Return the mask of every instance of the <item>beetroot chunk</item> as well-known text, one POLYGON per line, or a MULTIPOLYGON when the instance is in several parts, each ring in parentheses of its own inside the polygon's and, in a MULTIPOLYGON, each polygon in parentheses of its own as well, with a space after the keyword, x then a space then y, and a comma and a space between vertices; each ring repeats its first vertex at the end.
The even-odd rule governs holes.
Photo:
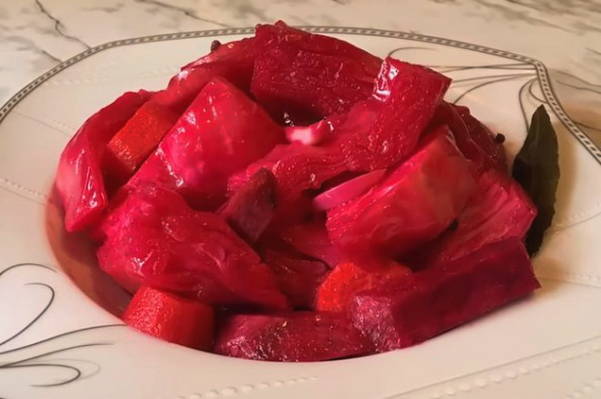
POLYGON ((209 53, 190 63, 181 68, 184 70, 189 70, 202 67, 208 67, 215 71, 228 72, 223 75, 226 79, 235 84, 242 89, 248 89, 249 88, 253 70, 255 57, 255 38, 245 38, 240 40, 223 43, 209 53))
POLYGON ((462 106, 457 106, 456 108, 458 113, 464 121, 469 132, 471 139, 482 149, 483 153, 488 155, 488 159, 491 166, 501 171, 507 171, 507 164, 503 141, 498 141, 488 127, 471 115, 469 108, 462 106))
POLYGON ((391 280, 396 280, 400 277, 408 275, 411 271, 406 266, 389 261, 388 263, 379 265, 379 267, 366 270, 352 262, 342 263, 336 266, 329 274, 325 280, 319 287, 316 293, 315 304, 315 310, 322 311, 345 312, 348 310, 349 304, 357 293, 375 287, 380 286, 391 280))
POLYGON ((368 171, 392 166, 403 160, 413 152, 422 132, 429 123, 449 84, 449 79, 429 69, 405 63, 389 58, 384 63, 372 98, 358 103, 347 113, 335 115, 326 122, 332 125, 332 138, 322 146, 303 145, 297 142, 284 146, 277 147, 263 159, 249 166, 245 172, 230 179, 228 187, 233 190, 261 167, 270 167, 278 183, 278 202, 280 209, 289 210, 299 206, 297 202, 305 190, 318 189, 326 181, 348 171, 368 171))
POLYGON ((438 240, 422 250, 428 260, 428 264, 444 263, 464 256, 490 243, 511 238, 523 239, 536 215, 536 208, 521 187, 504 172, 491 169, 483 173, 478 179, 476 190, 458 220, 457 228, 446 233, 438 240))
POLYGON ((281 206, 284 207, 295 202, 305 190, 318 189, 327 180, 340 174, 345 170, 344 165, 340 162, 337 155, 319 147, 313 147, 300 144, 290 144, 284 152, 283 156, 274 164, 271 170, 276 178, 278 194, 278 201, 281 201, 281 206))
POLYGON ((452 131, 456 141, 457 145, 464 155, 473 162, 475 174, 478 174, 490 168, 494 168, 502 172, 508 171, 503 140, 496 139, 488 128, 470 114, 469 108, 462 106, 458 106, 443 102, 438 108, 432 121, 432 125, 445 124, 449 126, 452 131))
POLYGON ((295 308, 308 309, 313 309, 316 290, 323 280, 329 271, 328 267, 320 261, 303 258, 293 253, 282 248, 276 248, 268 247, 261 250, 261 254, 264 261, 271 269, 276 276, 279 286, 282 291, 289 299, 291 303, 295 308))
POLYGON ((228 190, 231 194, 240 188, 256 171, 262 168, 268 168, 276 178, 276 200, 277 204, 276 219, 288 223, 302 218, 303 215, 312 210, 309 198, 303 203, 303 195, 305 191, 320 188, 324 182, 344 172, 346 168, 338 154, 325 148, 309 146, 298 143, 279 145, 263 158, 248 166, 246 170, 231 177, 228 183, 228 190))
POLYGON ((234 233, 220 217, 214 214, 192 210, 178 194, 147 182, 144 186, 122 189, 111 212, 102 224, 102 229, 106 239, 97 254, 101 268, 128 290, 134 291, 142 284, 196 298, 203 303, 217 305, 250 304, 279 309, 287 308, 287 301, 277 287, 275 277, 268 267, 261 263, 259 256, 241 239, 234 233))
POLYGON ((356 104, 348 113, 332 117, 330 121, 332 123, 335 147, 341 151, 350 170, 355 171, 368 171, 389 167, 403 160, 412 154, 422 133, 429 123, 450 83, 449 79, 434 71, 421 66, 405 63, 388 57, 382 65, 372 97, 368 100, 356 104))
POLYGON ((306 361, 321 361, 363 355, 371 353, 371 345, 352 325, 346 317, 340 314, 300 312, 277 315, 236 315, 228 319, 218 335, 215 349, 216 353, 242 358, 258 360, 297 362, 306 361))
POLYGON ((275 179, 272 173, 266 169, 261 169, 252 176, 250 180, 235 193, 218 212, 229 224, 234 230, 249 242, 253 243, 256 242, 272 220, 275 210, 275 179))
POLYGON ((475 176, 490 167, 490 157, 472 138, 464 120, 458 112, 458 107, 443 101, 443 103, 438 107, 431 123, 432 126, 447 125, 452 131, 457 146, 468 160, 472 161, 471 164, 475 176))
POLYGON ((383 63, 371 97, 356 103, 346 112, 333 115, 309 126, 288 129, 288 137, 296 142, 313 143, 317 138, 322 147, 343 160, 347 171, 366 172, 390 167, 404 160, 414 152, 422 134, 431 121, 450 83, 448 78, 428 68, 399 61, 388 57, 383 63))
POLYGON ((414 345, 478 317, 509 302, 524 296, 540 287, 534 275, 530 261, 522 242, 517 238, 492 244, 453 262, 438 265, 429 269, 405 276, 398 280, 389 282, 383 286, 362 292, 355 297, 352 312, 354 323, 362 332, 371 338, 377 352, 382 352, 414 345))
POLYGON ((342 255, 337 247, 332 244, 329 239, 328 234, 323 221, 318 220, 290 226, 281 232, 280 238, 299 252, 307 256, 323 261, 331 267, 335 266, 342 261, 342 255))
POLYGON ((214 209, 225 200, 227 181, 230 175, 239 170, 268 153, 275 144, 284 140, 282 129, 274 123, 260 107, 241 92, 223 79, 214 79, 205 86, 194 101, 163 139, 154 154, 149 157, 130 181, 129 185, 143 184, 148 181, 157 181, 161 184, 182 194, 191 205, 200 209, 214 209))
POLYGON ((254 39, 250 38, 224 44, 215 51, 183 67, 179 73, 172 77, 166 89, 156 94, 156 102, 182 113, 208 82, 217 77, 221 77, 245 92, 248 92, 254 64, 254 39))
POLYGON ((142 90, 138 92, 126 92, 116 100, 87 119, 67 145, 61 154, 56 179, 56 186, 65 210, 65 226, 68 231, 80 231, 89 227, 100 219, 103 211, 108 205, 108 195, 106 191, 101 165, 107 144, 112 138, 150 97, 152 93, 142 90))
POLYGON ((448 127, 443 126, 429 136, 415 154, 403 163, 382 182, 375 186, 362 196, 341 206, 334 208, 328 212, 327 226, 331 241, 348 253, 361 256, 365 259, 378 255, 396 256, 434 238, 446 229, 463 209, 474 188, 474 182, 469 171, 468 163, 453 143, 448 127))
POLYGON ((258 25, 256 29, 256 57, 251 85, 251 91, 258 101, 270 110, 275 118, 283 118, 285 113, 295 122, 319 119, 330 114, 347 111, 356 102, 365 99, 370 95, 382 60, 346 42, 330 37, 306 32, 289 27, 281 21, 273 25, 258 25))

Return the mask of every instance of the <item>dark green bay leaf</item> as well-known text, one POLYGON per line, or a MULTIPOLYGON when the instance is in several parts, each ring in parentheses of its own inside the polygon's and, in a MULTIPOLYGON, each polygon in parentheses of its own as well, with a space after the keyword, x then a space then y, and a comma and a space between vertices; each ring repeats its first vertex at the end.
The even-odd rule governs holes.
POLYGON ((529 195, 538 209, 538 213, 530 228, 526 237, 526 246, 530 255, 536 254, 541 245, 545 231, 551 224, 555 211, 556 192, 560 175, 559 166, 557 136, 544 106, 542 104, 533 114, 531 122, 526 139, 514 162, 513 169, 513 176, 522 186, 529 195))

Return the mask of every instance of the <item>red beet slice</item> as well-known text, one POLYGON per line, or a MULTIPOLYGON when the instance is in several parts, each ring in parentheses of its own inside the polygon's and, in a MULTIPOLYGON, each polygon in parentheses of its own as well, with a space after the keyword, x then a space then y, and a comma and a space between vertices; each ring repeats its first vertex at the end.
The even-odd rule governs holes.
POLYGON ((294 199, 300 195, 303 191, 311 189, 318 189, 327 180, 338 175, 344 171, 344 165, 338 161, 337 155, 318 147, 305 146, 300 144, 289 144, 282 157, 273 165, 272 170, 278 183, 278 197, 285 201, 294 199))
POLYGON ((519 184, 506 175, 506 173, 491 169, 483 173, 477 181, 477 187, 467 206, 458 219, 457 229, 448 232, 439 240, 423 249, 429 264, 448 262, 464 256, 490 243, 511 238, 523 239, 536 215, 536 208, 519 184))
POLYGON ((354 328, 345 316, 337 314, 302 312, 296 312, 277 315, 236 315, 228 319, 218 335, 214 352, 230 356, 258 360, 295 362, 308 361, 321 361, 363 355, 370 353, 371 349, 370 343, 354 328))
POLYGON ((457 106, 443 102, 438 108, 431 124, 434 126, 440 124, 447 124, 451 129, 455 138, 457 145, 464 155, 473 162, 473 168, 476 175, 477 175, 490 168, 494 168, 502 172, 508 172, 503 141, 498 141, 487 127, 471 115, 469 109, 463 106, 457 106))
POLYGON ((436 109, 441 102, 450 82, 448 78, 434 71, 421 66, 405 63, 388 57, 383 63, 372 98, 356 104, 348 113, 332 117, 329 121, 333 124, 334 146, 342 153, 350 170, 355 171, 368 171, 389 167, 405 159, 413 153, 422 133, 429 123, 436 109))
POLYGON ((463 209, 474 188, 474 182, 470 173, 468 163, 453 143, 448 127, 442 126, 429 136, 413 156, 402 164, 382 182, 360 197, 328 212, 327 227, 332 242, 348 253, 360 256, 364 260, 377 255, 397 256, 412 249, 416 246, 432 239, 444 231, 463 209))
POLYGON ((112 141, 109 146, 108 161, 109 174, 118 180, 125 181, 156 146, 158 142, 175 121, 176 117, 185 110, 203 87, 211 80, 219 76, 223 77, 238 87, 248 92, 254 61, 254 50, 253 39, 243 39, 221 45, 218 49, 183 67, 181 72, 172 78, 167 88, 154 95, 153 100, 143 107, 112 141))
POLYGON ((87 119, 67 145, 61 154, 56 179, 56 186, 65 210, 65 228, 71 232, 86 229, 99 220, 104 210, 108 205, 108 197, 101 167, 101 163, 107 144, 111 139, 152 94, 142 90, 138 92, 129 92, 125 93, 109 105, 103 108, 87 119))
POLYGON ((313 258, 318 259, 333 267, 342 261, 342 255, 338 249, 330 242, 324 222, 319 220, 298 224, 296 224, 282 230, 280 238, 300 253, 313 258))
POLYGON ((314 305, 315 293, 317 288, 327 274, 329 270, 325 264, 319 261, 315 260, 304 259, 292 253, 281 248, 274 248, 271 246, 261 250, 261 254, 264 261, 271 269, 276 276, 280 288, 289 299, 292 305, 298 309, 312 309, 314 305))
POLYGON ((256 57, 251 85, 251 91, 257 100, 271 111, 275 118, 283 118, 284 113, 295 122, 314 119, 348 110, 352 104, 368 97, 371 93, 381 63, 380 59, 346 42, 330 37, 306 32, 289 27, 280 21, 273 25, 257 25, 255 39, 256 57))
POLYGON ((276 219, 290 223, 296 220, 300 220, 304 214, 311 211, 310 201, 304 202, 303 193, 309 190, 318 189, 326 181, 344 172, 346 168, 340 158, 339 154, 320 147, 308 146, 297 143, 277 146, 269 154, 262 159, 248 166, 245 171, 233 176, 228 183, 228 192, 235 192, 243 184, 260 168, 268 168, 276 178, 277 186, 276 192, 277 212, 276 219))
POLYGON ((305 190, 317 189, 326 181, 347 171, 369 171, 394 165, 412 153, 423 129, 427 126, 449 83, 447 78, 431 70, 391 59, 387 59, 383 64, 378 83, 372 99, 357 103, 349 113, 333 116, 328 122, 332 123, 334 139, 323 147, 308 146, 297 143, 276 148, 265 158, 248 167, 245 173, 230 180, 229 186, 231 190, 247 179, 260 167, 270 167, 278 182, 278 203, 281 209, 290 210, 298 207, 297 202, 305 190))
POLYGON ((507 172, 508 169, 504 147, 502 141, 500 142, 495 139, 495 135, 481 122, 470 114, 469 108, 462 106, 456 106, 457 113, 461 116, 468 130, 471 139, 480 147, 482 151, 487 157, 486 159, 489 165, 501 171, 507 172))
POLYGON ((183 67, 181 71, 171 78, 167 88, 156 94, 156 102, 182 113, 208 82, 217 77, 222 77, 243 91, 248 92, 254 64, 254 39, 243 39, 224 44, 215 51, 183 67))
POLYGON ((257 241, 261 235, 270 223, 274 215, 275 209, 275 191, 276 185, 275 178, 271 172, 263 168, 256 172, 247 183, 234 193, 218 213, 225 219, 234 230, 249 242, 253 243, 257 241))
POLYGON ((147 157, 156 147, 167 131, 173 126, 179 115, 168 108, 162 106, 151 100, 142 105, 123 127, 115 135, 108 143, 104 161, 105 174, 118 183, 125 183, 147 157))
POLYGON ((213 348, 214 314, 212 307, 199 302, 181 297, 149 287, 144 286, 137 291, 123 314, 122 318, 125 323, 140 331, 166 341, 193 348, 207 351, 213 348))
POLYGON ((466 158, 472 161, 472 167, 476 176, 491 165, 487 160, 491 159, 478 144, 472 139, 469 131, 462 117, 458 112, 458 107, 443 101, 439 107, 438 107, 431 123, 432 126, 447 125, 451 130, 455 139, 456 144, 466 158))
POLYGON ((225 80, 218 78, 206 84, 194 101, 164 138, 155 152, 142 166, 130 181, 129 185, 143 184, 148 181, 155 181, 182 194, 191 205, 199 209, 214 209, 225 200, 227 181, 230 175, 267 154, 276 144, 284 139, 282 129, 274 123, 261 108, 244 94, 225 80))
POLYGON ((394 262, 387 264, 382 264, 379 268, 368 271, 352 262, 338 264, 328 276, 326 280, 320 285, 317 291, 315 303, 315 310, 321 311, 344 312, 348 310, 350 303, 356 294, 362 291, 383 285, 392 280, 397 280, 411 273, 410 269, 394 262))
POLYGON ((222 218, 214 214, 192 210, 178 194, 147 182, 144 186, 123 188, 110 213, 101 226, 106 238, 97 253, 101 268, 125 288, 133 292, 141 285, 148 285, 198 299, 203 303, 220 305, 251 304, 272 308, 286 308, 288 302, 278 289, 275 277, 269 268, 262 264, 258 255, 241 239, 231 229, 222 218))
POLYGON ((534 275, 528 255, 521 241, 516 238, 492 244, 453 262, 438 265, 432 268, 412 274, 377 288, 360 293, 355 297, 351 314, 355 324, 363 333, 371 338, 377 352, 382 352, 414 345, 478 317, 494 309, 528 294, 540 286, 534 275))
POLYGON ((181 70, 197 68, 203 66, 210 66, 216 69, 219 66, 226 65, 237 69, 238 75, 226 76, 231 82, 245 82, 247 87, 249 87, 255 58, 255 38, 245 38, 243 39, 220 44, 216 49, 212 49, 211 52, 184 66, 181 70))
POLYGON ((276 145, 267 155, 252 163, 245 169, 232 175, 228 181, 227 191, 230 197, 242 187, 247 184, 254 174, 258 172, 259 170, 264 169, 271 171, 277 162, 288 155, 292 148, 299 150, 296 152, 302 152, 306 147, 298 145, 294 147, 287 145, 276 145))

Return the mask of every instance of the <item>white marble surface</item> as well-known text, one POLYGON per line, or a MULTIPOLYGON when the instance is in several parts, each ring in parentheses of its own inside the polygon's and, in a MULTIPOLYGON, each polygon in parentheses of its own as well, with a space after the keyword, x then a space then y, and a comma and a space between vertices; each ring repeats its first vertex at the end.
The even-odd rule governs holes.
POLYGON ((601 68, 601 0, 326 0, 53 0, 0 0, 0 103, 4 102, 24 85, 59 62, 91 46, 118 39, 160 33, 208 29, 218 27, 241 27, 282 19, 291 24, 356 26, 411 31, 461 40, 524 54, 540 60, 553 70, 568 72, 592 84, 593 90, 601 90, 601 68))

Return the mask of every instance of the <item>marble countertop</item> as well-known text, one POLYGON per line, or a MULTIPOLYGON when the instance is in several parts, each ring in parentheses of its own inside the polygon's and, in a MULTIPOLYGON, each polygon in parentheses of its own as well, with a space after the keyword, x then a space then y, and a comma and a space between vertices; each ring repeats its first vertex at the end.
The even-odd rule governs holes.
POLYGON ((520 53, 541 60, 552 70, 566 72, 585 80, 594 91, 601 89, 601 0, 305 0, 301 2, 294 0, 80 0, 21 0, 10 2, 0 1, 0 103, 4 102, 24 85, 58 63, 90 47, 112 40, 161 33, 208 29, 219 27, 242 27, 282 19, 291 24, 354 26, 409 31, 461 40, 520 53))

